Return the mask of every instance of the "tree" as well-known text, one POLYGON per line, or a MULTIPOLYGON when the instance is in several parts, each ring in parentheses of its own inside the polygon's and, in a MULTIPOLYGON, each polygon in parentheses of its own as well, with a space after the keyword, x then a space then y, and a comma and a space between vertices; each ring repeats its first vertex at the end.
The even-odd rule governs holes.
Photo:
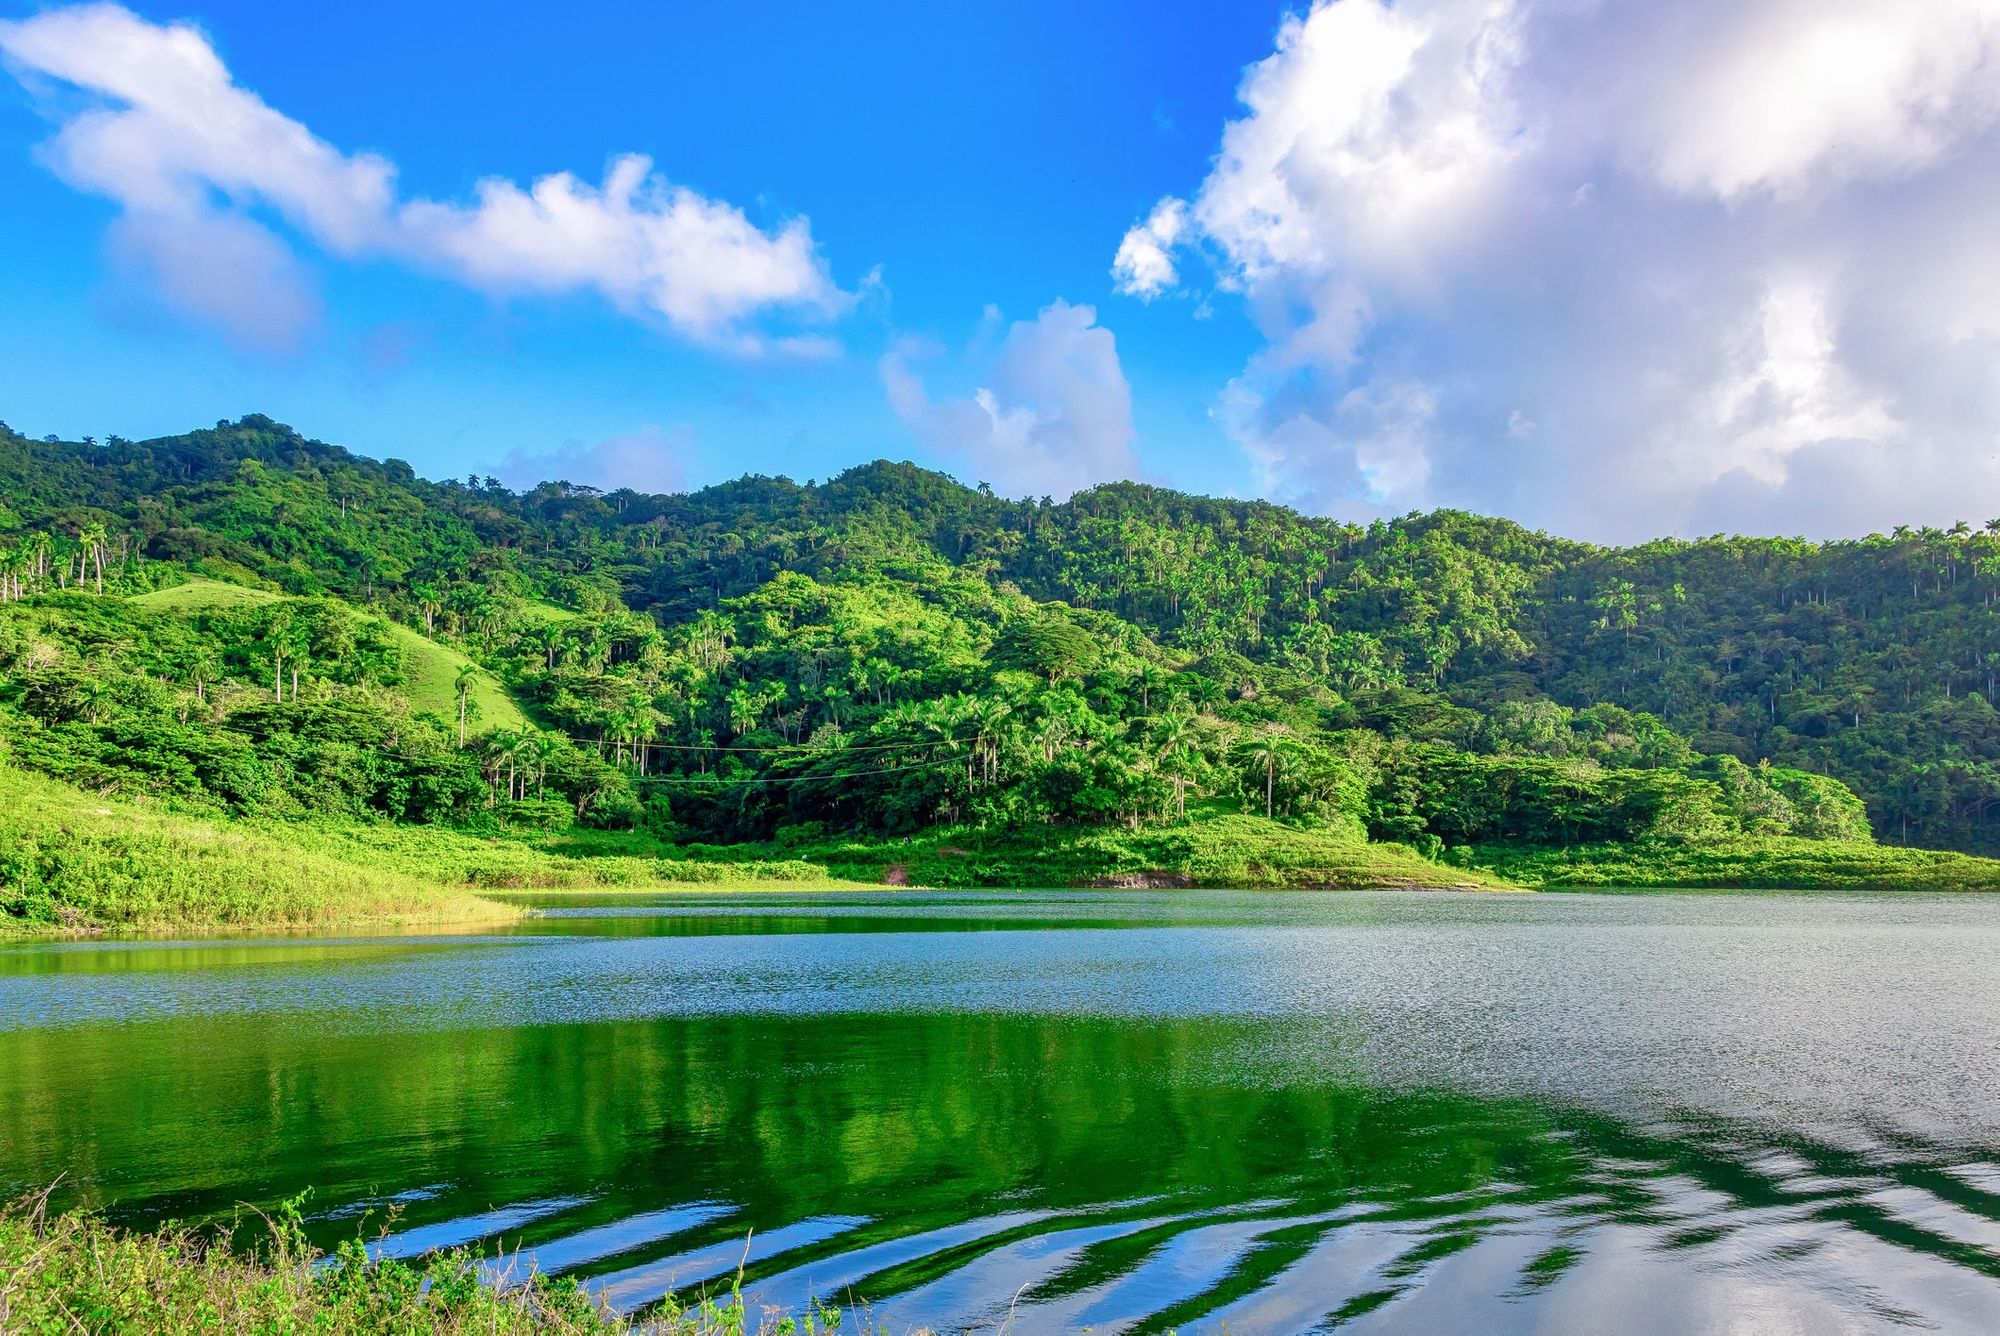
POLYGON ((1266 818, 1274 817, 1275 782, 1278 771, 1297 754, 1297 742, 1284 727, 1275 724, 1268 725, 1239 742, 1234 750, 1239 760, 1248 766, 1252 773, 1261 774, 1266 818))
POLYGON ((1160 718, 1153 727, 1153 743, 1162 768, 1174 786, 1176 819, 1184 820, 1186 816, 1186 792, 1191 776, 1188 761, 1199 738, 1192 716, 1176 710, 1160 718))
POLYGON ((460 748, 464 748, 470 691, 478 676, 478 669, 470 662, 459 666, 454 678, 457 707, 457 741, 460 748))

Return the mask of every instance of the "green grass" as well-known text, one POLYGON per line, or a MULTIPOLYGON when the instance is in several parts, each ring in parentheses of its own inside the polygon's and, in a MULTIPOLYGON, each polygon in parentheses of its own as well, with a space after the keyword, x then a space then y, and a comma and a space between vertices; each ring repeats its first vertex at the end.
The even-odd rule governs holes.
POLYGON ((1435 864, 1402 845, 1371 843, 1337 832, 1296 828, 1255 815, 1204 815, 1184 825, 1138 832, 1058 827, 1007 833, 964 829, 930 832, 903 840, 833 838, 799 845, 793 852, 824 865, 835 875, 855 881, 945 887, 1171 886, 1176 887, 1340 889, 1400 888, 1511 889, 1503 880, 1479 871, 1435 864))
POLYGON ((763 850, 683 850, 634 835, 582 832, 575 836, 486 836, 441 827, 260 822, 255 828, 310 852, 474 890, 603 889, 670 889, 682 887, 754 888, 773 885, 825 889, 843 886, 823 864, 785 856, 759 857, 763 850))
MULTIPOLYGON (((405 661, 403 692, 415 710, 433 712, 455 721, 457 708, 456 674, 470 659, 455 649, 430 640, 416 631, 395 623, 387 623, 390 638, 403 649, 405 661)), ((481 669, 469 690, 468 733, 481 733, 496 729, 520 730, 528 726, 528 718, 493 675, 481 669)))
POLYGON ((0 934, 236 928, 287 929, 372 923, 475 923, 517 918, 519 910, 479 896, 485 890, 840 887, 824 866, 794 857, 761 857, 745 849, 702 858, 634 836, 485 836, 441 827, 239 820, 188 814, 148 802, 105 799, 0 761, 0 934))
POLYGON ((1729 889, 2000 891, 2000 861, 1960 853, 1787 838, 1747 838, 1718 844, 1584 845, 1566 849, 1484 846, 1453 852, 1453 859, 1523 885, 1548 888, 1729 889))
POLYGON ((372 1258, 358 1236, 325 1255, 308 1243, 294 1203, 280 1209, 255 1241, 239 1247, 222 1232, 167 1225, 153 1231, 121 1230, 90 1214, 49 1215, 31 1199, 0 1212, 0 1331, 62 1333, 308 1332, 342 1336, 392 1332, 412 1336, 579 1336, 644 1331, 670 1336, 813 1336, 837 1329, 840 1315, 820 1308, 795 1318, 751 1312, 734 1287, 727 1297, 683 1307, 670 1298, 645 1315, 643 1327, 612 1314, 577 1283, 524 1271, 508 1257, 483 1258, 466 1249, 431 1254, 415 1262, 372 1258), (501 1274, 501 1284, 485 1283, 482 1261, 501 1274))
POLYGON ((134 605, 156 612, 189 612, 217 608, 229 608, 267 604, 279 601, 287 596, 273 591, 205 579, 195 579, 186 583, 131 596, 127 601, 134 605))
POLYGON ((518 911, 408 871, 351 861, 262 829, 222 820, 193 817, 138 803, 102 799, 0 762, 0 930, 49 932, 246 926, 301 927, 362 922, 476 922, 514 918, 518 911))
MULTIPOLYGON (((457 718, 456 676, 460 668, 472 661, 464 654, 397 623, 384 621, 389 637, 403 652, 405 677, 403 692, 415 710, 434 712, 447 719, 457 718)), ((289 597, 272 591, 215 581, 198 579, 130 598, 132 604, 155 611, 177 613, 271 603, 289 597)), ((528 718, 493 675, 481 669, 468 695, 473 708, 468 718, 468 731, 480 733, 495 729, 519 730, 528 726, 528 718)), ((549 607, 550 615, 568 616, 559 609, 549 607)))
POLYGON ((526 619, 543 625, 565 623, 578 620, 584 615, 550 603, 537 600, 528 600, 518 605, 522 616, 526 619))

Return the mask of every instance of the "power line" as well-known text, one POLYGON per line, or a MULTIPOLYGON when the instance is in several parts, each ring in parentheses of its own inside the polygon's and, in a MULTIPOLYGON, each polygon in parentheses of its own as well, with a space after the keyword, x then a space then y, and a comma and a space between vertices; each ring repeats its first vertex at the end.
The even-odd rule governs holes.
POLYGON ((948 757, 934 761, 863 771, 849 771, 836 774, 768 777, 722 778, 718 776, 654 776, 640 775, 631 777, 633 783, 688 787, 726 788, 741 785, 785 784, 846 780, 863 777, 909 773, 960 764, 960 758, 948 757))
MULTIPOLYGON (((628 742, 623 745, 658 750, 765 754, 781 752, 839 752, 901 750, 975 741, 979 734, 962 736, 892 743, 824 746, 810 743, 785 744, 757 747, 709 744, 674 744, 655 742, 628 742)), ((588 739, 565 734, 557 734, 573 741, 595 746, 618 745, 615 739, 588 739)))
MULTIPOLYGON (((739 785, 806 783, 918 772, 962 763, 961 757, 944 757, 907 765, 821 775, 724 777, 713 774, 692 776, 682 775, 652 775, 620 771, 634 784, 655 784, 671 786, 723 788, 739 785)), ((434 763, 465 752, 454 750, 439 754, 421 755, 388 748, 349 744, 373 754, 416 763, 434 763)))

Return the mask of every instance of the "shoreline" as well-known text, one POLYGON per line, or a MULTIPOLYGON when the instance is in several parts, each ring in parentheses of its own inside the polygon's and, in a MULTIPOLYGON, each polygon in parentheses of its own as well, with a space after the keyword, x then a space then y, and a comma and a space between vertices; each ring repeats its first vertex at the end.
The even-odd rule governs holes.
POLYGON ((940 886, 839 882, 835 884, 750 882, 681 882, 652 885, 545 887, 493 891, 494 899, 477 896, 500 912, 473 916, 431 917, 421 915, 343 916, 308 922, 289 920, 182 921, 161 923, 66 926, 0 922, 0 947, 69 943, 260 939, 477 935, 529 922, 568 899, 764 894, 837 895, 896 893, 1002 896, 1056 892, 1170 890, 1206 893, 1459 895, 1535 896, 1540 895, 1780 895, 1803 896, 1891 895, 1975 895, 1992 893, 1985 888, 1915 888, 1876 884, 1830 885, 1677 885, 1551 884, 1541 886, 1396 882, 1333 885, 1151 884, 1028 884, 1001 886, 940 886), (515 903, 516 896, 524 901, 546 899, 549 904, 515 903))

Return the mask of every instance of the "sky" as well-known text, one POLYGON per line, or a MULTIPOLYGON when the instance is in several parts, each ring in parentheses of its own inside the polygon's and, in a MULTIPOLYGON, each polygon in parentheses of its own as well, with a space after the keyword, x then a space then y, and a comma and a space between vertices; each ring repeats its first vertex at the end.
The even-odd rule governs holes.
POLYGON ((1357 519, 1453 505, 1603 542, 1732 531, 1838 536, 2000 512, 2000 0, 1335 0, 1317 5, 1057 3, 606 7, 579 15, 526 5, 19 4, 0 3, 0 417, 25 434, 148 438, 254 412, 423 473, 675 490, 754 472, 820 479, 874 457, 909 458, 1013 495, 1056 495, 1123 477, 1357 519))

